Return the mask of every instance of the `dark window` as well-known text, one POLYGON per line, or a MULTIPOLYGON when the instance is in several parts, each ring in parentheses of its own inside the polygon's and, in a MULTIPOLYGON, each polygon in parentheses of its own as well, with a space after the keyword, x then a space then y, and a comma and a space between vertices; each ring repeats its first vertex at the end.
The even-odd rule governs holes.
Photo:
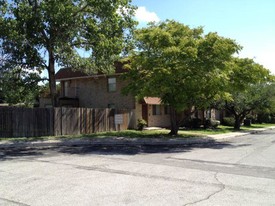
POLYGON ((153 115, 161 115, 161 106, 159 105, 153 105, 153 115))

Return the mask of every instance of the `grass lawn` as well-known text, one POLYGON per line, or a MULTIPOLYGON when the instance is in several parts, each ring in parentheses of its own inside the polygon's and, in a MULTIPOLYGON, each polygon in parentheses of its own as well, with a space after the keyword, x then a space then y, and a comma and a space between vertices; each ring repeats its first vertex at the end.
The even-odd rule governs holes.
POLYGON ((271 127, 273 126, 274 128, 275 124, 267 124, 263 123, 265 124, 252 124, 250 127, 242 126, 241 129, 245 129, 249 130, 254 129, 264 128, 271 127))
MULTIPOLYGON (((117 137, 140 138, 170 138, 169 134, 170 130, 164 129, 162 130, 146 130, 142 131, 132 130, 128 130, 117 132, 118 131, 110 132, 103 132, 94 134, 82 135, 74 135, 56 136, 36 137, 32 137, 26 138, 28 137, 16 138, 0 138, 0 141, 6 140, 13 141, 24 141, 55 140, 83 138, 96 138, 117 137)), ((222 134, 231 132, 235 132, 234 131, 233 127, 225 126, 220 125, 217 129, 191 129, 193 130, 187 129, 180 129, 177 136, 173 137, 182 138, 199 137, 216 134, 222 134)), ((240 131, 247 131, 253 129, 261 128, 265 128, 273 126, 275 126, 275 124, 254 124, 250 127, 246 127, 242 126, 240 131)))

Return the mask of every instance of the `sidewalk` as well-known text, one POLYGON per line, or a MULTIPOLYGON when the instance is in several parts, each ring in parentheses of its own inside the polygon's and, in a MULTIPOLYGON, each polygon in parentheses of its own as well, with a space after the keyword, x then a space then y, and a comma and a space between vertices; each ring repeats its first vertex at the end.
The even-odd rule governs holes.
POLYGON ((254 129, 249 131, 243 132, 235 132, 227 133, 223 134, 209 135, 205 137, 179 138, 135 138, 115 137, 93 138, 69 139, 51 140, 29 141, 0 141, 0 149, 23 148, 45 148, 65 146, 109 146, 123 146, 123 145, 127 146, 156 145, 182 145, 203 144, 212 143, 225 140, 231 138, 243 136, 245 135, 259 133, 267 130, 271 130, 275 129, 275 127, 268 127, 270 128, 258 129, 254 129))

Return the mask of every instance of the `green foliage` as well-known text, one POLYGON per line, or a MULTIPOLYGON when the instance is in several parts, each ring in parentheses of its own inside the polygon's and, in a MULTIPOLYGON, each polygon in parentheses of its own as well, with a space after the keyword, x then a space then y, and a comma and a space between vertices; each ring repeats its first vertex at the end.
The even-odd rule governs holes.
POLYGON ((91 73, 95 73, 99 71, 108 72, 112 72, 114 61, 119 58, 122 53, 127 51, 132 35, 132 30, 136 23, 132 18, 135 8, 130 4, 130 0, 104 0, 100 1, 92 0, 65 0, 59 1, 53 0, 41 1, 35 0, 31 1, 19 0, 1 0, 0 3, 0 46, 6 57, 3 67, 11 69, 17 67, 39 71, 47 69, 49 76, 49 84, 52 96, 56 96, 55 73, 55 65, 70 67, 91 73), (81 55, 85 50, 87 55, 81 55))
POLYGON ((133 80, 124 91, 126 93, 131 93, 138 97, 151 96, 160 97, 163 103, 169 105, 178 112, 185 110, 195 105, 199 108, 206 107, 216 98, 222 93, 227 79, 228 70, 227 63, 233 54, 239 50, 240 46, 236 44, 233 40, 221 37, 215 33, 211 33, 204 35, 202 27, 192 29, 189 27, 174 21, 166 21, 158 24, 153 23, 147 28, 140 29, 135 32, 136 48, 131 57, 131 67, 126 77, 133 80))
POLYGON ((258 112, 266 110, 274 110, 274 98, 275 92, 273 82, 274 77, 270 75, 270 71, 266 69, 262 66, 256 63, 251 59, 234 58, 231 62, 227 63, 231 70, 229 74, 229 78, 226 84, 226 92, 222 103, 220 108, 225 108, 235 119, 235 129, 240 129, 240 124, 249 113, 253 111, 258 112))
MULTIPOLYGON (((131 61, 132 67, 128 75, 136 80, 129 85, 125 92, 131 92, 138 96, 157 96, 161 98, 163 102, 170 105, 179 111, 181 111, 194 105, 194 103, 201 104, 204 100, 213 99, 222 88, 225 77, 225 73, 227 68, 225 64, 230 58, 232 54, 236 52, 239 48, 235 42, 229 39, 223 38, 214 33, 210 33, 204 36, 202 28, 191 29, 189 27, 173 21, 168 21, 157 24, 152 24, 147 28, 138 30, 135 35, 137 50, 133 53, 131 61)), ((208 102, 204 101, 207 105, 208 102)))
POLYGON ((222 125, 227 126, 234 126, 235 122, 235 119, 232 117, 224 117, 222 121, 222 125))
POLYGON ((38 82, 41 81, 39 74, 29 71, 23 70, 19 68, 15 68, 11 71, 2 72, 1 77, 1 90, 3 98, 5 102, 10 104, 11 105, 17 104, 19 103, 29 107, 29 106, 33 106, 33 105, 37 99, 39 93, 39 89, 38 82))
POLYGON ((147 122, 143 119, 138 119, 138 123, 137 126, 138 130, 142 131, 147 124, 147 122))
MULTIPOLYGON (((50 98, 51 93, 50 95, 49 83, 47 82, 46 84, 40 85, 39 86, 39 97, 46 98, 50 98)), ((56 88, 57 88, 57 93, 60 94, 61 92, 61 84, 59 83, 56 88)))
POLYGON ((215 129, 220 125, 220 121, 212 119, 207 119, 206 121, 205 119, 205 123, 204 127, 207 128, 215 129))
POLYGON ((196 129, 200 128, 202 124, 202 120, 198 118, 188 118, 190 119, 186 119, 184 122, 183 126, 186 128, 192 129, 196 129))
POLYGON ((273 113, 259 113, 257 116, 257 117, 256 121, 261 124, 264 123, 273 123, 274 125, 275 121, 275 114, 273 113))

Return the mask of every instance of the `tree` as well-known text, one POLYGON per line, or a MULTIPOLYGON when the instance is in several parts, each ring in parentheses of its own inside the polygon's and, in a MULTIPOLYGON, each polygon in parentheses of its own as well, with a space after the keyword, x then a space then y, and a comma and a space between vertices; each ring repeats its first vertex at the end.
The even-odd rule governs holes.
POLYGON ((136 49, 130 58, 130 69, 126 76, 129 80, 133 79, 136 81, 131 81, 124 91, 126 93, 131 93, 138 97, 153 96, 160 97, 163 103, 169 105, 171 109, 171 135, 176 135, 178 131, 180 120, 178 116, 179 113, 197 104, 202 104, 199 106, 207 106, 211 100, 221 92, 225 84, 228 70, 226 62, 230 60, 232 55, 241 48, 231 39, 221 37, 215 33, 203 34, 203 29, 200 27, 192 29, 180 23, 173 21, 167 21, 157 24, 153 23, 147 28, 137 30, 135 34, 136 45, 136 49), (203 105, 201 99, 205 100, 203 105))
POLYGON ((24 106, 33 106, 39 93, 39 87, 38 82, 40 82, 41 78, 38 73, 30 72, 32 71, 23 70, 20 68, 15 68, 11 71, 9 71, 3 72, 2 70, 0 81, 1 79, 1 94, 4 101, 4 102, 8 103, 12 105, 19 103, 24 104, 24 106))
POLYGON ((129 4, 131 0, 62 0, 58 1, 54 0, 0 0, 0 42, 3 52, 10 57, 5 62, 5 67, 10 69, 19 67, 26 69, 41 71, 45 69, 48 71, 49 83, 53 105, 56 106, 56 88, 55 73, 56 65, 78 69, 91 73, 100 71, 109 72, 113 69, 114 62, 123 52, 127 50, 127 46, 131 38, 132 30, 135 24, 132 18, 135 7, 129 4), (85 51, 85 55, 80 55, 85 51))
POLYGON ((274 87, 271 83, 273 78, 270 74, 270 71, 266 69, 262 66, 256 63, 251 59, 246 58, 244 59, 239 58, 235 58, 230 64, 232 71, 230 75, 227 87, 228 98, 223 102, 223 106, 229 113, 233 115, 235 120, 234 129, 239 130, 242 122, 247 115, 252 111, 259 110, 264 110, 272 107, 273 103, 273 98, 275 94, 274 87))

